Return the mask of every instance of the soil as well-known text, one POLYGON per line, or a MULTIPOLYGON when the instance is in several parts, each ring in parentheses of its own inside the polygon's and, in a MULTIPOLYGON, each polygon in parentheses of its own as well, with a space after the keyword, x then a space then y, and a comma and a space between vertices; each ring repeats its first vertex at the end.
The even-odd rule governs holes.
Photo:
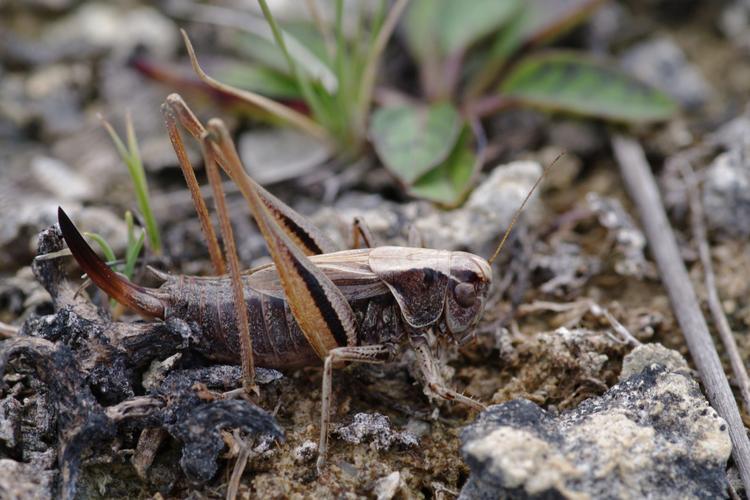
MULTIPOLYGON (((619 202, 637 230, 637 217, 624 191, 608 145, 606 125, 520 110, 518 123, 529 123, 525 143, 503 144, 501 119, 487 127, 501 154, 484 168, 526 157, 548 163, 551 154, 568 146, 550 142, 559 128, 573 123, 594 145, 586 150, 568 152, 571 174, 546 185, 540 197, 541 223, 523 229, 504 257, 496 279, 511 284, 493 293, 472 344, 445 350, 446 374, 452 386, 485 402, 499 403, 523 397, 555 412, 568 409, 616 384, 624 355, 632 349, 590 305, 606 308, 641 342, 659 342, 690 357, 648 253, 643 254, 643 272, 618 273, 618 262, 631 262, 586 200, 590 193, 619 202), (587 331, 566 344, 557 328, 587 331), (578 266, 570 278, 561 269, 572 262, 578 266), (550 302, 564 305, 563 309, 545 306, 550 302)), ((476 411, 428 398, 423 392, 412 355, 406 352, 396 363, 380 367, 352 366, 334 373, 333 427, 350 425, 358 413, 387 415, 393 432, 406 431, 417 438, 418 446, 399 443, 380 448, 370 438, 357 445, 332 435, 326 471, 316 476, 315 455, 303 452, 319 439, 321 367, 287 371, 282 378, 262 385, 253 402, 273 415, 284 436, 270 444, 251 432, 223 431, 218 473, 203 483, 191 482, 180 467, 181 442, 166 434, 155 449, 153 463, 139 476, 132 462, 143 426, 124 424, 101 449, 84 453, 78 485, 80 497, 187 498, 224 498, 241 449, 250 450, 237 495, 241 498, 354 498, 378 496, 389 473, 399 472, 398 492, 402 498, 455 498, 470 473, 459 452, 459 431, 476 417, 476 411)), ((226 119, 238 136, 258 125, 232 112, 232 108, 179 85, 177 90, 138 73, 116 49, 92 49, 92 54, 50 56, 71 83, 73 103, 56 110, 82 122, 70 127, 42 114, 0 118, 0 181, 15 187, 17 192, 0 191, 0 209, 12 234, 0 242, 0 321, 17 326, 60 310, 30 272, 34 236, 55 222, 46 205, 23 204, 23 198, 75 204, 78 208, 103 207, 115 221, 135 203, 125 171, 96 123, 95 111, 120 118, 132 98, 137 131, 141 137, 161 143, 145 156, 150 185, 166 245, 165 256, 149 262, 173 273, 210 274, 211 266, 175 159, 164 156, 170 147, 165 135, 146 136, 162 125, 157 102, 173 90, 186 91, 202 117, 218 115, 226 119), (50 191, 27 167, 37 155, 61 158, 67 171, 94 182, 87 193, 76 200, 50 191), (90 159, 79 161, 64 145, 88 136, 90 159), (138 83, 125 89, 107 89, 121 74, 138 83), (83 75, 76 89, 76 71, 83 75)), ((626 3, 632 24, 645 18, 650 31, 636 35, 640 39, 656 33, 671 38, 714 90, 702 108, 681 114, 668 123, 636 130, 665 186, 681 181, 661 167, 666 158, 692 145, 743 111, 750 68, 747 51, 717 31, 714 22, 722 10, 712 2, 701 2, 677 21, 669 17, 670 2, 645 1, 626 3)), ((402 204, 410 198, 377 164, 348 177, 341 165, 327 164, 320 170, 268 187, 282 200, 310 215, 351 191, 363 191, 402 204), (325 177, 336 179, 333 196, 325 177)), ((720 295, 745 361, 750 359, 750 306, 747 280, 750 258, 745 240, 712 233, 711 247, 720 295)), ((35 454, 57 448, 59 437, 54 425, 45 430, 32 421, 48 403, 45 388, 22 361, 8 366, 0 396, 23 402, 23 440, 38 433, 35 454)), ((35 31, 39 49, 55 23, 87 2, 37 2, 27 10, 12 2, 0 23, 17 37, 35 31)), ((27 102, 34 102, 33 80, 46 64, 23 54, 20 40, 0 51, 0 114, 17 91, 9 81, 17 81, 27 102)), ((228 194, 244 264, 255 266, 266 252, 235 189, 228 194)), ((705 299, 703 279, 683 202, 668 207, 697 291, 705 299)), ((29 463, 29 445, 2 442, 0 457, 29 463)), ((208 46, 220 29, 193 23, 195 46, 208 46)), ((147 394, 139 381, 149 366, 147 362, 133 369, 135 397, 147 394)), ((102 322, 106 299, 93 287, 86 290, 100 307, 93 314, 102 322)), ((65 278, 77 287, 81 271, 66 257, 65 278)), ((188 71, 183 51, 167 47, 171 62, 188 71)), ((205 360, 188 356, 176 362, 182 369, 208 365, 205 360)), ((122 223, 87 229, 124 235, 122 223)), ((107 402, 96 390, 89 395, 106 409, 125 398, 107 402)), ((120 309, 116 322, 136 323, 140 319, 120 309)), ((149 284, 144 266, 140 266, 134 281, 149 284)), ((165 11, 159 15, 176 27, 172 13, 165 11)), ((713 157, 694 167, 703 172, 713 157)), ((730 367, 717 341, 728 374, 730 367)), ((57 470, 53 459, 45 470, 57 470)), ((44 105, 61 106, 50 99, 44 105)))

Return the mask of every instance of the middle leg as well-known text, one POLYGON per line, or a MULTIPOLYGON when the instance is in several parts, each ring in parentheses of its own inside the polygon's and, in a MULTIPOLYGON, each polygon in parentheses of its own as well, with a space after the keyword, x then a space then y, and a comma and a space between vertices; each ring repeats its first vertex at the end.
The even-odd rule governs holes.
POLYGON ((350 346, 337 348, 330 350, 324 361, 321 402, 321 424, 318 459, 316 465, 318 474, 321 474, 325 461, 327 449, 328 431, 330 423, 330 412, 332 385, 333 367, 344 362, 353 362, 377 364, 385 362, 392 356, 392 347, 386 344, 377 344, 365 346, 350 346))

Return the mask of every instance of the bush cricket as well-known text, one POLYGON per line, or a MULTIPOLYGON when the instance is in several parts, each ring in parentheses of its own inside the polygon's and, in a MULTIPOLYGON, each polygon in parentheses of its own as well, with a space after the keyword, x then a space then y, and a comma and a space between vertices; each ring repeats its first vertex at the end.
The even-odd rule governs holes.
POLYGON ((322 402, 317 468, 320 473, 325 461, 330 416, 332 369, 350 363, 383 363, 393 359, 404 344, 413 348, 429 394, 482 410, 485 405, 446 386, 428 341, 428 331, 432 331, 438 340, 462 344, 472 339, 490 289, 492 274, 490 264, 499 252, 519 214, 544 175, 540 177, 521 205, 493 256, 488 260, 466 252, 390 246, 370 247, 372 239, 364 223, 354 223, 355 240, 362 239, 367 247, 341 251, 314 225, 252 180, 243 167, 230 136, 221 120, 213 119, 204 127, 177 93, 170 95, 162 108, 169 134, 194 201, 217 277, 175 276, 151 269, 163 282, 159 288, 143 288, 111 270, 90 247, 61 208, 58 220, 66 243, 84 272, 110 297, 146 317, 161 319, 178 318, 200 327, 211 344, 198 346, 209 359, 242 364, 247 388, 253 385, 254 366, 286 369, 323 363, 322 402), (274 263, 241 273, 219 178, 220 166, 240 188, 263 236, 274 263), (225 251, 223 257, 177 125, 180 124, 200 142, 218 214, 225 251), (230 266, 227 275, 224 257, 230 266))

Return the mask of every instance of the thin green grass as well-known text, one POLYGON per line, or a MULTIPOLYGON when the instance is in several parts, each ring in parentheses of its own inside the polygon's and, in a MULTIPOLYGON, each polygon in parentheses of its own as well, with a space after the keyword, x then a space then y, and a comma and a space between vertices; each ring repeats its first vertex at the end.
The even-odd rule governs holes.
POLYGON ((160 255, 162 251, 162 245, 159 230, 151 208, 148 186, 144 168, 141 159, 138 145, 131 117, 128 113, 126 117, 126 125, 127 147, 109 122, 102 118, 103 125, 109 134, 121 158, 127 167, 134 186, 138 209, 143 217, 150 246, 154 254, 160 255))
POLYGON ((266 0, 257 0, 277 45, 283 54, 289 71, 311 112, 313 120, 327 131, 333 141, 338 155, 345 157, 358 156, 366 142, 366 124, 371 104, 376 70, 386 42, 394 30, 396 22, 409 0, 397 0, 394 6, 389 9, 387 0, 381 0, 371 23, 369 36, 364 35, 365 15, 360 9, 355 20, 355 36, 351 41, 347 38, 344 27, 344 0, 335 0, 335 15, 331 26, 326 25, 315 8, 313 0, 307 2, 316 21, 315 25, 328 49, 326 63, 331 69, 337 80, 336 90, 329 90, 313 81, 309 73, 302 69, 288 49, 284 31, 273 15, 266 0))

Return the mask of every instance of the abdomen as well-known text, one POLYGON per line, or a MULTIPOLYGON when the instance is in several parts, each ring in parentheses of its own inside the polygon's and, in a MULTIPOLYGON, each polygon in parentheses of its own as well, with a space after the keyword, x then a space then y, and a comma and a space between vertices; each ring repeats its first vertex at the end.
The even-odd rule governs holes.
MULTIPOLYGON (((240 364, 240 343, 231 285, 228 278, 208 278, 185 276, 177 276, 162 285, 161 290, 168 291, 172 299, 165 318, 174 317, 179 318, 200 329, 207 344, 196 347, 206 356, 217 361, 240 364)), ((244 291, 255 364, 263 367, 280 369, 314 365, 321 363, 293 316, 285 298, 259 292, 246 284, 244 291)), ((358 345, 365 345, 399 341, 403 333, 401 318, 397 304, 388 292, 373 297, 361 298, 350 302, 357 318, 358 345)))

